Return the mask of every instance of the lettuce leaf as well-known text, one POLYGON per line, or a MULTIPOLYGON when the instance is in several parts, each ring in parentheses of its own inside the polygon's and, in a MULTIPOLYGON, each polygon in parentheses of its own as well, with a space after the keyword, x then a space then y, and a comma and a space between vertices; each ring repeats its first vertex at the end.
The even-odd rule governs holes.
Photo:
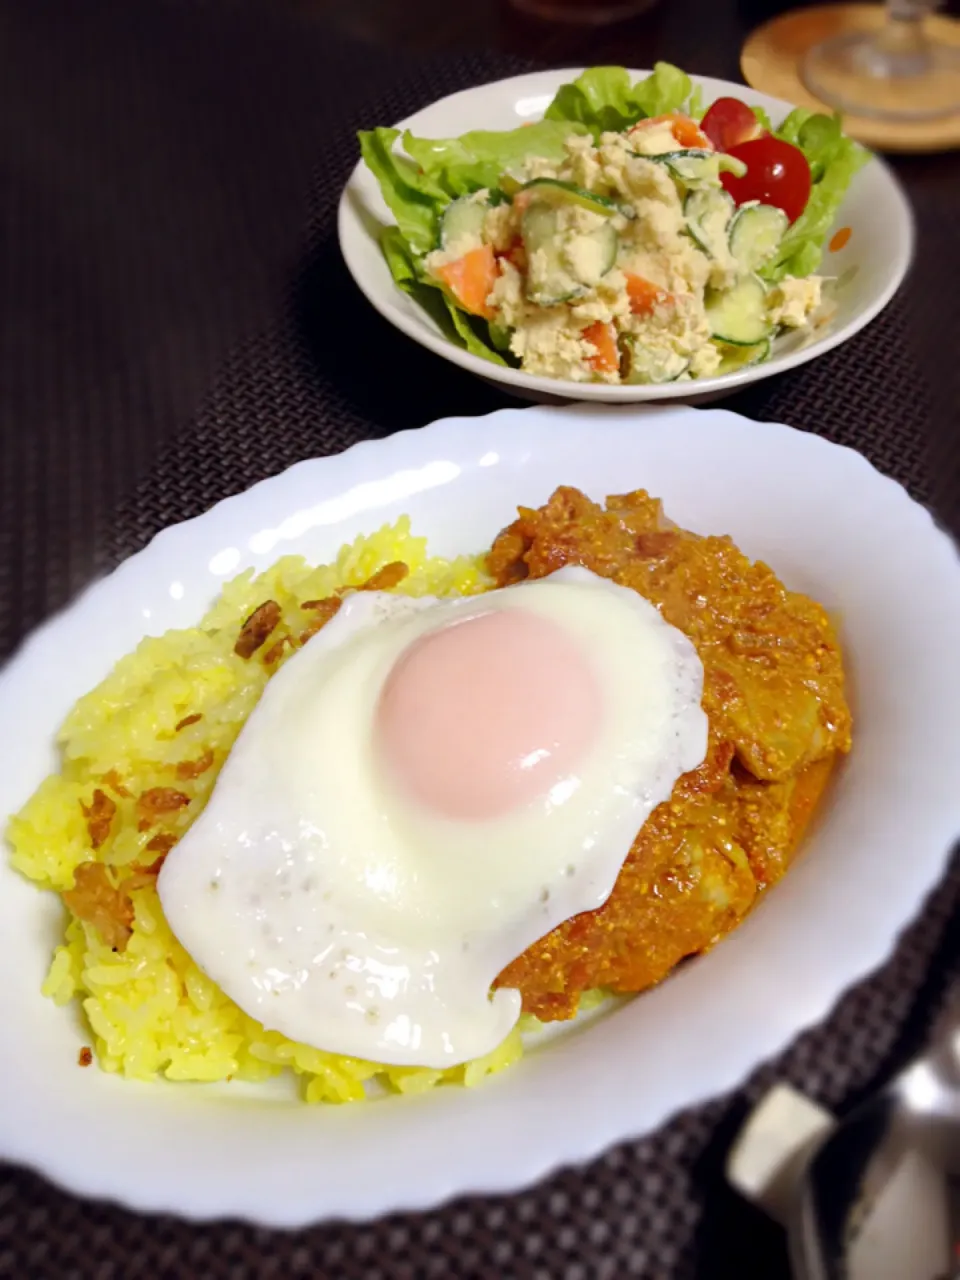
POLYGON ((831 116, 804 108, 795 108, 784 120, 775 132, 776 136, 796 146, 803 151, 810 165, 813 184, 806 208, 785 234, 775 259, 760 274, 774 283, 787 275, 803 277, 815 272, 821 263, 824 242, 835 220, 853 177, 870 158, 868 151, 843 134, 839 115, 831 116))
POLYGON ((457 306, 436 281, 424 273, 417 257, 411 250, 399 226, 390 226, 382 229, 380 237, 381 248, 392 275, 399 288, 415 300, 431 317, 447 339, 478 356, 500 365, 509 363, 496 348, 504 341, 503 330, 492 336, 489 325, 483 319, 469 315, 457 306))
MULTIPOLYGON (((694 88, 688 75, 670 64, 661 62, 656 64, 651 75, 631 85, 628 70, 622 67, 598 67, 587 70, 572 83, 562 86, 545 112, 545 120, 584 125, 596 139, 605 131, 620 132, 642 119, 686 109, 690 103, 694 88)), ((698 94, 692 105, 695 110, 699 104, 698 94)))
POLYGON ((573 133, 586 133, 586 128, 544 119, 509 131, 474 131, 452 139, 419 139, 408 131, 402 136, 403 149, 419 169, 426 184, 445 193, 445 201, 485 188, 495 188, 504 172, 533 154, 559 163, 564 157, 564 140, 573 133))
POLYGON ((439 221, 449 197, 423 174, 412 160, 396 151, 395 144, 400 135, 398 130, 390 128, 377 128, 358 133, 362 158, 379 182, 383 197, 408 245, 420 254, 429 252, 437 244, 439 221))

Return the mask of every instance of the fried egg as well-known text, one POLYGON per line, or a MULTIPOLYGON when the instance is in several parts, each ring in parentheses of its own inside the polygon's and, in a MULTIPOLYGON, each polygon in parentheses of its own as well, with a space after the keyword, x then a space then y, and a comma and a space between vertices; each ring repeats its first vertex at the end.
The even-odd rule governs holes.
POLYGON ((521 1012, 520 992, 491 986, 506 965, 562 921, 604 904, 640 827, 682 774, 700 765, 706 752, 707 722, 700 705, 704 671, 692 643, 639 594, 579 567, 566 567, 547 577, 470 598, 418 599, 383 592, 356 592, 345 599, 337 615, 273 676, 226 760, 206 808, 166 858, 157 886, 172 931, 198 964, 247 1014, 292 1039, 335 1053, 387 1063, 445 1068, 488 1053, 510 1032, 521 1012))

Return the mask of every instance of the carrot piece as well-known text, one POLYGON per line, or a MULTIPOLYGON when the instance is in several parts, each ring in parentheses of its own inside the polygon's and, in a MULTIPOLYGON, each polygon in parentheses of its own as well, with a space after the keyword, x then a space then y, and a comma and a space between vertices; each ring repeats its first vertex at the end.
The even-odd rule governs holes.
POLYGON ((672 129, 674 136, 683 148, 713 150, 712 143, 699 127, 695 121, 688 117, 679 114, 675 117, 672 129))
POLYGON ((674 137, 681 148, 714 150, 713 145, 694 120, 680 113, 672 112, 639 122, 631 132, 654 126, 658 124, 669 123, 674 137))
POLYGON ((844 248, 849 241, 852 235, 852 229, 848 226, 840 229, 834 234, 829 243, 829 252, 837 252, 844 248))
POLYGON ((650 315, 658 305, 673 302, 673 296, 669 293, 645 278, 629 272, 625 272, 626 284, 632 312, 636 315, 645 316, 650 315))
POLYGON ((470 313, 490 319, 494 314, 486 301, 498 278, 498 266, 492 246, 484 245, 468 252, 460 258, 436 270, 437 275, 447 287, 460 305, 470 313))
POLYGON ((585 329, 581 336, 595 348, 596 353, 588 358, 588 365, 597 372, 603 373, 616 372, 619 368, 619 354, 614 324, 597 321, 585 329))

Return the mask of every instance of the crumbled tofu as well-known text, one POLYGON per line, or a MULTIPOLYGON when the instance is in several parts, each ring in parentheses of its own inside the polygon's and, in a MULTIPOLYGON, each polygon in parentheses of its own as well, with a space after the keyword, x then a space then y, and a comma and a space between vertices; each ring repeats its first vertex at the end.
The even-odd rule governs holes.
POLYGON ((621 135, 607 133, 602 135, 598 156, 602 179, 607 188, 612 191, 622 192, 626 190, 624 179, 625 170, 632 153, 621 135))
POLYGON ((582 206, 575 205, 561 209, 560 214, 560 228, 561 234, 568 232, 583 234, 590 234, 600 229, 607 220, 606 216, 599 214, 582 206))
MULTIPOLYGON (((551 261, 545 249, 538 249, 528 255, 527 272, 530 289, 534 296, 542 295, 550 275, 551 261)), ((574 280, 568 279, 566 283, 566 292, 573 292, 576 287, 574 280)))
POLYGON ((639 155, 652 156, 665 154, 679 150, 679 146, 669 121, 658 121, 657 123, 643 124, 634 127, 628 138, 634 151, 639 155))
POLYGON ((702 301, 693 293, 678 293, 646 315, 629 317, 621 326, 624 332, 628 333, 649 348, 665 347, 689 361, 700 348, 710 343, 710 331, 702 301))
POLYGON ((553 178, 557 176, 557 169, 554 163, 547 158, 536 156, 530 156, 524 159, 523 167, 524 177, 527 182, 540 178, 553 178))
POLYGON ((504 202, 489 209, 485 215, 483 231, 483 239, 498 252, 504 252, 510 248, 519 234, 519 216, 511 203, 504 202))
POLYGON ((820 307, 821 301, 822 278, 815 276, 800 279, 786 275, 783 280, 770 291, 768 302, 768 315, 773 323, 789 327, 800 328, 807 324, 811 316, 820 307))
POLYGON ((715 344, 708 342, 698 348, 691 356, 689 372, 692 377, 708 377, 716 373, 722 359, 721 352, 715 344))
POLYGON ((577 300, 571 304, 571 313, 576 320, 585 326, 598 321, 607 323, 617 319, 624 319, 630 316, 630 304, 624 273, 616 268, 606 274, 587 298, 582 301, 577 300))
POLYGON ((563 168, 563 177, 588 190, 597 190, 602 174, 601 166, 590 135, 582 136, 577 135, 568 139, 565 145, 568 155, 567 161, 563 168))
POLYGON ((606 267, 606 260, 599 241, 586 234, 573 234, 564 245, 563 259, 574 279, 587 286, 597 285, 602 278, 606 267))
POLYGON ((511 350, 522 362, 524 369, 537 375, 576 381, 588 381, 595 375, 587 362, 595 350, 582 338, 582 331, 572 320, 568 312, 561 308, 542 308, 535 314, 531 314, 525 324, 515 332, 511 340, 511 350))
POLYGON ((526 302, 523 291, 523 280, 521 274, 509 260, 503 259, 501 263, 500 275, 489 298, 489 303, 498 313, 502 324, 508 328, 518 330, 523 326, 530 308, 526 302))
MULTIPOLYGON (((530 155, 510 175, 522 181, 554 179, 609 202, 592 206, 585 196, 568 201, 556 192, 525 195, 525 201, 549 199, 555 222, 540 217, 524 242, 524 201, 510 201, 487 207, 479 233, 469 233, 425 258, 427 270, 435 271, 483 243, 497 254, 498 274, 487 301, 496 324, 510 331, 510 349, 527 372, 580 382, 590 380, 621 381, 621 371, 600 371, 590 365, 596 352, 582 334, 594 323, 612 324, 624 350, 635 349, 633 367, 623 376, 638 382, 709 376, 719 368, 723 356, 711 334, 704 303, 706 290, 731 288, 742 271, 727 246, 721 203, 714 226, 705 226, 700 241, 692 237, 683 211, 687 190, 656 157, 679 148, 669 121, 638 127, 629 134, 604 133, 596 144, 590 135, 571 135, 559 161, 530 155)), ((787 278, 767 295, 770 322, 797 327, 814 322, 821 302, 820 280, 787 278)), ((489 191, 478 191, 470 199, 489 206, 489 191)))
POLYGON ((482 246, 483 240, 481 236, 463 235, 450 242, 446 248, 439 248, 426 255, 424 262, 428 271, 435 273, 441 268, 462 257, 467 253, 482 246))
POLYGON ((626 154, 621 179, 624 191, 634 201, 661 202, 674 209, 682 216, 682 207, 677 187, 667 168, 663 164, 637 156, 626 154))

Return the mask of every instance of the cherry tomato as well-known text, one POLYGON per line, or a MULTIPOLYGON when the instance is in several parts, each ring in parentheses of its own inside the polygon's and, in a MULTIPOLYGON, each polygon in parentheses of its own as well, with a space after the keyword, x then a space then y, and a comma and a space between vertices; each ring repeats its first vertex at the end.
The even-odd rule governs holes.
POLYGON ((810 194, 812 182, 809 164, 803 152, 797 147, 769 135, 726 148, 728 153, 747 164, 747 171, 742 178, 726 173, 721 173, 721 182, 738 205, 754 201, 780 207, 792 224, 805 209, 810 194))
POLYGON ((765 132, 751 109, 741 101, 731 97, 723 97, 716 100, 707 111, 701 122, 701 128, 718 151, 727 151, 731 147, 759 137, 765 132))

